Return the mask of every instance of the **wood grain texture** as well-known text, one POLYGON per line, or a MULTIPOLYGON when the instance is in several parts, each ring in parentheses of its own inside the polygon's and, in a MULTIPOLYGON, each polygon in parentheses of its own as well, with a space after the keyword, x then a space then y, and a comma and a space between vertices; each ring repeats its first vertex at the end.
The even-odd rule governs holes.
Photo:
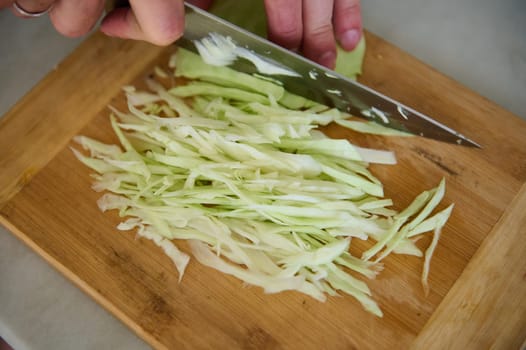
POLYGON ((102 40, 97 35, 88 39, 66 59, 53 70, 0 120, 0 128, 9 135, 0 138, 0 191, 0 206, 17 192, 49 161, 67 144, 68 140, 94 116, 93 106, 107 105, 112 97, 116 95, 120 88, 135 77, 146 64, 158 56, 162 49, 145 43, 134 43, 114 39, 102 40))
MULTIPOLYGON (((395 166, 372 166, 372 171, 384 182, 386 195, 394 200, 398 209, 405 206, 420 192, 437 185, 442 177, 447 178, 447 191, 442 208, 455 202, 455 209, 444 231, 431 265, 430 294, 426 299, 420 284, 421 260, 413 257, 391 256, 385 260, 386 267, 377 280, 367 281, 385 315, 382 319, 370 315, 351 297, 331 298, 324 304, 294 292, 266 295, 258 288, 242 286, 241 282, 191 261, 181 284, 170 260, 150 242, 136 238, 133 232, 118 232, 115 228, 120 220, 116 213, 100 213, 95 203, 99 195, 90 189, 90 172, 75 159, 67 146, 74 134, 83 134, 107 141, 115 141, 109 126, 106 104, 120 104, 119 86, 129 83, 140 83, 156 64, 164 61, 172 48, 145 50, 146 44, 119 42, 97 34, 84 43, 80 49, 18 104, 0 126, 0 146, 9 146, 21 159, 11 156, 0 147, 0 163, 5 170, 0 175, 0 220, 14 233, 156 348, 296 348, 365 349, 408 348, 415 340, 427 345, 430 338, 438 346, 451 344, 452 331, 437 334, 447 318, 446 306, 458 290, 467 292, 487 270, 474 268, 464 271, 472 259, 494 261, 495 267, 507 268, 511 283, 488 293, 489 299, 472 294, 478 310, 470 314, 481 324, 503 322, 510 327, 498 327, 500 346, 507 348, 522 341, 521 317, 510 317, 492 307, 495 293, 500 292, 499 300, 517 300, 516 313, 525 315, 522 260, 524 244, 508 252, 503 244, 493 245, 490 257, 485 250, 475 253, 486 239, 495 239, 495 232, 507 229, 509 220, 503 213, 520 211, 523 200, 512 201, 526 181, 526 123, 371 34, 367 34, 368 47, 362 82, 431 115, 459 130, 483 145, 483 150, 460 147, 420 138, 390 138, 360 135, 333 125, 324 129, 331 137, 348 138, 361 145, 395 150, 399 163, 395 166), (27 115, 40 110, 48 123, 36 123, 27 115), (56 96, 66 96, 78 102, 56 105, 56 96), (72 76, 88 78, 76 98, 79 83, 72 76), (106 56, 104 63, 94 59, 97 52, 106 56), (509 253, 509 262, 493 256, 509 253), (71 115, 79 112, 78 103, 83 103, 78 121, 71 115), (85 90, 102 94, 95 98, 85 90)), ((458 337, 466 336, 459 344, 467 344, 481 335, 467 322, 459 324, 458 337)), ((477 342, 464 348, 480 349, 477 342)), ((493 342, 496 333, 486 338, 493 342)))
POLYGON ((468 348, 487 349, 520 349, 526 339, 526 197, 526 184, 510 205, 510 209, 503 216, 475 254, 457 282, 434 313, 413 344, 413 349, 464 349, 468 348))

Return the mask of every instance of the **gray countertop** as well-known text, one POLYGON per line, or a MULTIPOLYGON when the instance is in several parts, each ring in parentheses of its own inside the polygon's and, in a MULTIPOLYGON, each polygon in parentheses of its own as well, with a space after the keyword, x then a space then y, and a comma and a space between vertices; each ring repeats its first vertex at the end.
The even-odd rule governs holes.
MULTIPOLYGON (((526 118, 526 12, 526 0, 446 0, 440 1, 400 0, 394 1, 362 0, 365 27, 405 50, 433 67, 521 117, 526 118)), ((149 347, 131 331, 52 268, 43 260, 7 231, 0 227, 0 335, 16 349, 144 349, 149 347)), ((81 39, 67 39, 56 34, 46 18, 31 20, 19 20, 7 11, 0 11, 0 116, 4 113, 50 70, 80 43, 81 39)))

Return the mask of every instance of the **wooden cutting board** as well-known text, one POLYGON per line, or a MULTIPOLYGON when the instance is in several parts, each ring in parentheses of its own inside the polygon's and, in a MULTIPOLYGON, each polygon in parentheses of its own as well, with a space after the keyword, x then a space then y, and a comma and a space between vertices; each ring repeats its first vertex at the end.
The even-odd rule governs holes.
POLYGON ((479 142, 483 149, 467 148, 419 138, 390 138, 359 135, 335 126, 326 129, 331 136, 352 138, 356 144, 395 150, 399 161, 397 166, 375 166, 371 169, 385 184, 386 196, 394 199, 398 209, 408 204, 415 195, 438 184, 442 177, 447 178, 447 193, 441 208, 455 202, 455 209, 443 233, 431 265, 429 297, 425 298, 420 282, 422 259, 393 255, 385 260, 385 269, 375 281, 367 281, 385 315, 381 319, 369 314, 351 297, 333 297, 323 304, 296 292, 266 295, 259 288, 243 286, 240 281, 192 261, 181 283, 171 262, 157 247, 129 232, 119 232, 115 228, 119 221, 116 213, 101 213, 96 206, 98 195, 90 189, 90 171, 75 159, 68 147, 74 134, 84 134, 111 140, 106 105, 119 99, 121 86, 140 81, 160 62, 164 62, 173 48, 162 49, 142 43, 112 39, 96 34, 87 40, 16 105, 0 122, 0 222, 155 348, 252 348, 403 349, 412 347, 416 349, 518 349, 526 335, 526 122, 470 91, 377 37, 367 33, 368 48, 362 82, 438 119, 479 142))

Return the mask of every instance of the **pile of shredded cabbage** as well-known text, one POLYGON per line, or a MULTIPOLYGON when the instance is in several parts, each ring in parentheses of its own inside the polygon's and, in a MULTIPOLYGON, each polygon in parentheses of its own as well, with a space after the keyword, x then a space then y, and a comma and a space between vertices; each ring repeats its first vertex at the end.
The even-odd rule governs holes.
MULTIPOLYGON (((424 256, 422 279, 426 291, 430 260, 453 206, 434 213, 444 194, 444 180, 435 188, 418 195, 407 208, 399 212, 391 209, 392 200, 383 197, 383 184, 367 169, 368 163, 395 164, 393 152, 360 148, 346 141, 329 138, 315 128, 336 121, 348 127, 347 116, 288 93, 277 83, 228 69, 206 65, 198 55, 179 49, 171 61, 176 63, 175 76, 188 78, 188 83, 167 88, 155 79, 147 80, 149 91, 137 91, 132 87, 126 87, 128 111, 112 109, 111 124, 121 146, 105 144, 84 136, 74 138, 90 155, 72 149, 79 160, 95 171, 93 189, 104 193, 97 203, 101 211, 117 209, 124 220, 117 228, 121 230, 136 230, 139 235, 155 242, 173 261, 181 278, 190 259, 189 255, 177 247, 177 241, 186 240, 192 254, 200 263, 234 276, 248 284, 258 286, 270 294, 293 289, 323 302, 327 295, 348 294, 357 299, 365 309, 380 317, 382 313, 364 280, 374 278, 381 270, 383 259, 392 253, 424 256), (360 256, 350 255, 349 248, 354 240, 369 240, 371 246, 360 256), (432 242, 424 253, 413 243, 425 232, 433 232, 432 242)), ((165 71, 157 69, 159 80, 169 80, 165 71)))

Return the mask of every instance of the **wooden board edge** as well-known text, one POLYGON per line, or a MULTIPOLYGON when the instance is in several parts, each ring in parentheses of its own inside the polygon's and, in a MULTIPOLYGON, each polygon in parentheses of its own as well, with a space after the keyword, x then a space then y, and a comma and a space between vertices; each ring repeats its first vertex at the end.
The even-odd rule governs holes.
POLYGON ((412 345, 412 349, 519 349, 526 346, 526 184, 525 182, 496 225, 481 245, 459 278, 442 301, 417 337, 412 345))
POLYGON ((0 206, 4 205, 30 181, 59 151, 63 149, 74 135, 111 102, 116 92, 146 69, 166 48, 156 46, 143 42, 111 38, 97 32, 87 38, 7 111, 0 121, 0 206), (78 93, 71 94, 72 89, 77 89, 78 93))
POLYGON ((168 349, 167 347, 136 323, 127 315, 96 290, 61 263, 32 240, 2 215, 0 215, 0 224, 32 250, 46 261, 50 265, 96 302, 100 305, 112 315, 122 322, 138 336, 155 349, 168 349))
MULTIPOLYGON (((89 295, 110 312, 115 315, 128 326, 136 332, 140 337, 144 339, 153 346, 157 348, 161 348, 164 346, 153 338, 148 340, 151 336, 140 329, 138 325, 128 318, 113 305, 95 290, 77 276, 45 251, 39 247, 21 231, 9 223, 7 219, 0 215, 0 224, 4 224, 7 228, 27 245, 41 256, 49 263, 61 272, 65 276, 81 289, 89 295)), ((430 328, 434 328, 438 329, 441 327, 439 322, 437 321, 433 324, 430 323, 434 318, 433 316, 416 340, 415 343, 416 345, 420 338, 425 339, 425 332, 430 328)), ((39 169, 34 172, 28 173, 25 172, 21 173, 23 180, 21 184, 27 183, 39 169)), ((444 335, 441 333, 434 338, 439 340, 435 343, 442 344, 439 342, 444 335)), ((466 270, 454 286, 455 288, 464 278, 466 270)), ((450 319, 452 315, 445 311, 441 311, 447 318, 443 319, 450 319)), ((499 223, 486 240, 493 236, 494 231, 501 226, 499 221, 499 223)), ((0 195, 0 207, 2 207, 2 198, 0 195)), ((57 152, 64 148, 62 147, 58 147, 57 152)), ((524 199, 520 203, 524 207, 524 199)), ((457 310, 452 309, 459 312, 461 311, 457 306, 457 310)), ((524 192, 524 185, 521 191, 521 193, 524 192)), ((513 245, 513 242, 508 242, 508 244, 513 245)), ((517 238, 520 232, 516 232, 517 238)), ((477 250, 481 251, 482 246, 477 250)), ((448 295, 452 293, 451 289, 448 295)), ((438 313, 439 309, 434 312, 438 313)), ((513 204, 509 206, 512 208, 513 204)), ((506 229, 500 229, 501 231, 506 229)), ((442 303, 444 304, 445 299, 442 303)))

